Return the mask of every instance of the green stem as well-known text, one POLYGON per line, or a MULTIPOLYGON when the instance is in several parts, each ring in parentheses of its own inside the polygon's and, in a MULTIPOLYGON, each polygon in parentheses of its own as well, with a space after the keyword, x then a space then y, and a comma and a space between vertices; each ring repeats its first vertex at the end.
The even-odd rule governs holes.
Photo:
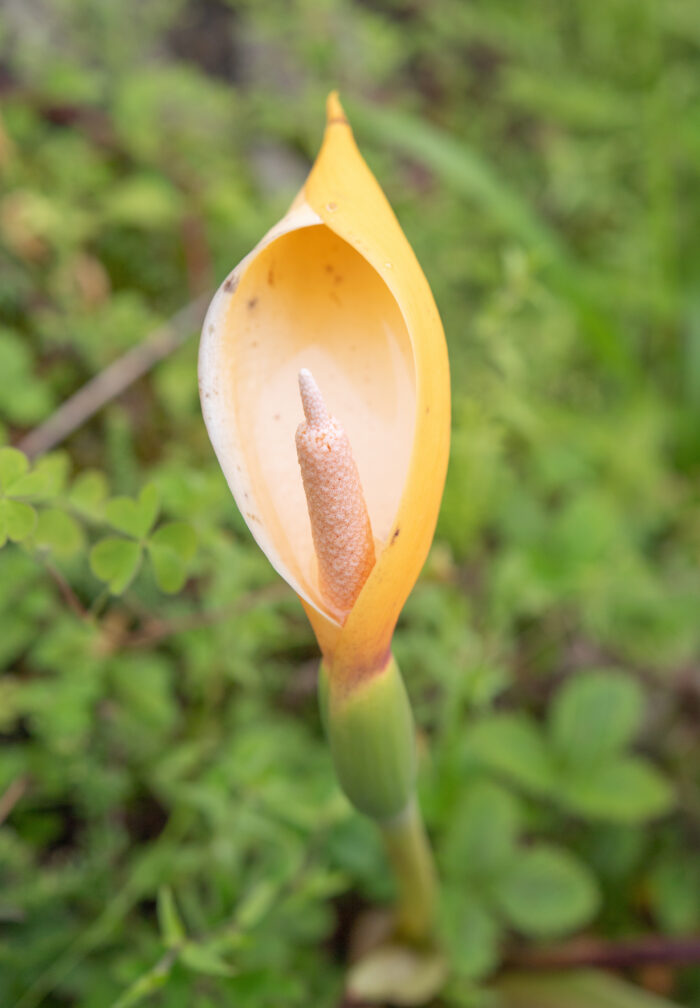
POLYGON ((416 758, 414 725, 410 704, 400 672, 394 659, 390 658, 382 669, 349 687, 335 681, 331 670, 322 665, 319 683, 321 712, 339 781, 345 793, 355 807, 377 823, 398 885, 398 904, 396 916, 396 933, 399 938, 415 944, 430 944, 434 925, 437 881, 430 848, 415 795, 416 758))
POLYGON ((398 899, 396 913, 396 935, 414 944, 429 944, 433 933, 437 887, 436 874, 432 854, 417 801, 414 797, 405 810, 393 819, 379 823, 388 858, 395 874, 398 886, 398 899))

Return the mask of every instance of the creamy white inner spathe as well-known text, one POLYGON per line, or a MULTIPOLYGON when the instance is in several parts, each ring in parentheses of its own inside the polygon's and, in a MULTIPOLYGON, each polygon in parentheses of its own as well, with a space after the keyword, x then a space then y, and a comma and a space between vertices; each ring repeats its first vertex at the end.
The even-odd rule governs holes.
POLYGON ((295 432, 302 419, 297 377, 302 368, 310 368, 323 392, 330 413, 339 418, 352 445, 374 534, 381 544, 388 538, 407 476, 415 428, 415 375, 410 341, 405 321, 386 283, 361 254, 323 225, 308 207, 302 206, 288 215, 241 264, 219 290, 205 320, 200 351, 200 386, 204 416, 215 451, 238 505, 258 543, 281 575, 314 607, 329 614, 318 587, 317 568, 307 507, 296 455, 295 432))

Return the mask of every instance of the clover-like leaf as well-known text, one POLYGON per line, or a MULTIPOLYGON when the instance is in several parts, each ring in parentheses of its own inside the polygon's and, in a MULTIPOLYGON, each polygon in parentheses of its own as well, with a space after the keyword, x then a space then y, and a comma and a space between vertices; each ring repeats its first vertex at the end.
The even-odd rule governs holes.
POLYGON ((33 532, 37 519, 36 511, 32 506, 24 502, 3 498, 0 502, 0 546, 4 545, 8 539, 15 542, 20 542, 28 537, 33 532))
POLYGON ((8 492, 14 483, 24 475, 29 470, 29 463, 27 458, 22 452, 14 448, 8 446, 0 448, 0 491, 8 492))
POLYGON ((147 545, 157 583, 164 592, 173 593, 179 591, 186 580, 188 563, 196 549, 196 538, 192 527, 184 522, 173 522, 161 526, 150 538, 147 545))
POLYGON ((94 575, 107 584, 112 594, 119 595, 128 587, 138 571, 142 557, 142 549, 139 543, 118 537, 108 537, 95 544, 90 552, 90 565, 94 575))
POLYGON ((46 471, 36 470, 25 473, 12 482, 11 486, 7 490, 7 495, 16 498, 31 498, 37 500, 45 500, 53 496, 46 471))
POLYGON ((635 756, 621 756, 604 763, 590 766, 571 773, 562 783, 560 792, 563 802, 571 809, 579 814, 624 823, 642 822, 670 811, 674 801, 673 791, 668 781, 647 759, 635 756))
POLYGON ((470 879, 480 882, 491 878, 508 864, 515 852, 520 819, 518 804, 514 796, 503 787, 489 781, 478 781, 458 804, 451 818, 443 849, 443 860, 450 877, 470 879))
POLYGON ((7 492, 8 496, 15 498, 30 499, 37 501, 45 501, 57 496, 62 490, 65 484, 68 462, 68 456, 61 452, 55 452, 40 459, 31 471, 26 471, 13 481, 7 492))
POLYGON ((108 523, 116 529, 138 540, 142 540, 147 536, 154 524, 159 510, 159 497, 157 489, 154 484, 147 484, 135 500, 128 497, 116 497, 109 501, 105 508, 105 517, 108 523))
POLYGON ((102 518, 108 491, 107 480, 103 473, 97 470, 86 470, 78 476, 71 486, 68 496, 69 501, 76 510, 89 518, 98 519, 102 518))
POLYGON ((510 923, 524 934, 539 937, 552 937, 566 933, 590 921, 598 907, 600 898, 596 880, 584 865, 564 850, 543 844, 522 851, 499 880, 496 895, 499 907, 510 923))
POLYGON ((550 755, 544 739, 537 725, 524 714, 499 713, 484 717, 473 725, 470 731, 468 746, 485 766, 508 777, 537 794, 549 794, 554 786, 554 774, 550 755))
POLYGON ((605 758, 623 748, 638 730, 643 712, 643 697, 640 687, 632 678, 618 671, 600 669, 580 673, 564 684, 553 701, 550 717, 551 737, 556 750, 568 764, 587 765, 605 758))
POLYGON ((37 546, 47 549, 59 556, 72 556, 80 550, 84 541, 82 529, 72 517, 60 509, 50 508, 40 512, 34 536, 34 540, 37 546))
POLYGON ((441 901, 439 926, 443 945, 449 953, 451 966, 460 977, 476 978, 483 977, 493 970, 499 960, 499 944, 502 928, 492 912, 470 892, 459 887, 451 887, 443 892, 441 901))

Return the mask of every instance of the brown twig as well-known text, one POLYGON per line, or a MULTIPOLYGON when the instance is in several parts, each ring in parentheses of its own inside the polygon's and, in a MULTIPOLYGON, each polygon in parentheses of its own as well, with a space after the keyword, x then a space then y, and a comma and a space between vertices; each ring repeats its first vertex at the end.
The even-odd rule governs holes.
POLYGON ((191 296, 197 296, 201 293, 211 289, 214 283, 214 275, 211 257, 205 229, 202 217, 195 213, 188 213, 183 218, 181 225, 183 247, 188 284, 191 296))
POLYGON ((700 963, 700 935, 677 937, 662 935, 645 935, 637 937, 615 941, 603 941, 595 939, 582 939, 557 945, 530 948, 514 949, 507 954, 504 963, 504 967, 530 970, 553 969, 570 969, 584 967, 600 967, 614 969, 623 969, 652 964, 685 965, 700 963))
POLYGON ((86 620, 89 614, 72 588, 61 572, 49 561, 45 558, 41 558, 45 569, 56 585, 62 597, 73 613, 81 619, 86 620))
POLYGON ((27 776, 19 776, 12 781, 0 798, 0 825, 4 822, 11 813, 16 804, 24 796, 29 784, 29 780, 27 776))
POLYGON ((181 309, 166 323, 150 334, 143 342, 129 351, 91 379, 61 405, 45 422, 25 436, 17 445, 29 458, 34 458, 55 447, 156 364, 182 345, 201 322, 211 294, 207 293, 201 295, 181 309))

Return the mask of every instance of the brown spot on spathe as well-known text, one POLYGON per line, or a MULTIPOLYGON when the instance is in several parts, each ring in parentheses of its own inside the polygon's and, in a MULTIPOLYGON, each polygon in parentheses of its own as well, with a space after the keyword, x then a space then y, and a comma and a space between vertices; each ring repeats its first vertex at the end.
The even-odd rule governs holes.
POLYGON ((248 310, 254 310, 258 303, 258 297, 253 297, 248 300, 247 305, 248 310))
POLYGON ((233 293, 237 289, 238 283, 238 278, 231 274, 226 280, 223 285, 224 290, 229 293, 233 293))

